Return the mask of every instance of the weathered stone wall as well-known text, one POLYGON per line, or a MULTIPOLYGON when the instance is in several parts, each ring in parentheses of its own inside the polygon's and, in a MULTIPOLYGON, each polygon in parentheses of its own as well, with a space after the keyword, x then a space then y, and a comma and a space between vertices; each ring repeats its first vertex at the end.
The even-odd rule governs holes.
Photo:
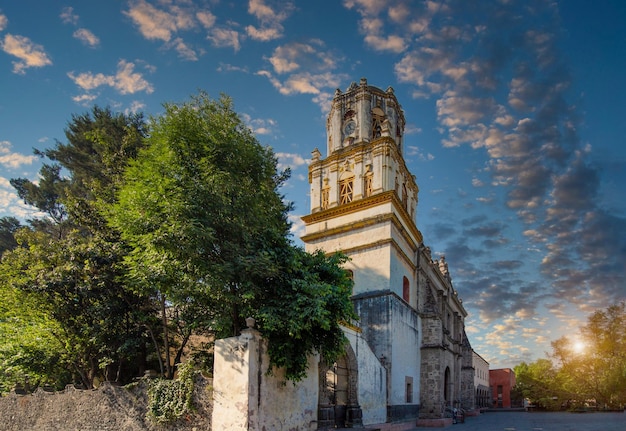
POLYGON ((156 425, 147 418, 147 385, 144 380, 126 387, 120 387, 105 383, 95 390, 78 390, 71 386, 63 392, 45 392, 39 388, 34 394, 24 395, 9 394, 0 398, 0 430, 7 431, 40 430, 53 431, 79 430, 84 431, 161 431, 188 430, 211 431, 212 388, 210 380, 198 376, 194 393, 195 413, 169 425, 156 425))

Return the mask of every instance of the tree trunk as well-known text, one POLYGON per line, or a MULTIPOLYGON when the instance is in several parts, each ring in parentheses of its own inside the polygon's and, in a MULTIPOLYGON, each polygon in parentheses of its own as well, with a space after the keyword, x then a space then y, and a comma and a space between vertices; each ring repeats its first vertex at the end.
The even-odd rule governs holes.
POLYGON ((163 376, 164 374, 164 367, 163 362, 158 344, 158 343, 154 334, 154 333, 151 328, 147 325, 145 325, 145 326, 150 334, 152 340, 154 345, 155 351, 157 355, 158 360, 160 368, 160 375, 163 376))
POLYGON ((165 304, 166 302, 164 293, 161 296, 161 305, 162 321, 164 337, 165 358, 166 372, 166 376, 170 379, 171 371, 170 353, 169 340, 169 335, 167 325, 166 307, 165 304))

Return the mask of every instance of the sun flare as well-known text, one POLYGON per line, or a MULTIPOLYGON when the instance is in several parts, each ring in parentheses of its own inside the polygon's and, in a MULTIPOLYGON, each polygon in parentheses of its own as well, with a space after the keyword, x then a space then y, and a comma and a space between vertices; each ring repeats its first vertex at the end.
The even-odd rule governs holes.
POLYGON ((584 342, 579 340, 578 340, 573 343, 573 349, 575 353, 583 353, 585 350, 586 346, 584 342))

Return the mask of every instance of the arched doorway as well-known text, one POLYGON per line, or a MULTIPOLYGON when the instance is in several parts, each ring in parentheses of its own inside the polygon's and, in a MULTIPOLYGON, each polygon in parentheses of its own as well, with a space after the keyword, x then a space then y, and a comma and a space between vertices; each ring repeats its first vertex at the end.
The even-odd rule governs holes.
POLYGON ((362 412, 358 403, 357 392, 358 370, 356 364, 356 358, 352 349, 348 344, 345 354, 338 358, 336 362, 330 365, 320 362, 319 368, 320 374, 320 382, 318 402, 318 429, 330 429, 351 427, 355 425, 362 425, 362 412))

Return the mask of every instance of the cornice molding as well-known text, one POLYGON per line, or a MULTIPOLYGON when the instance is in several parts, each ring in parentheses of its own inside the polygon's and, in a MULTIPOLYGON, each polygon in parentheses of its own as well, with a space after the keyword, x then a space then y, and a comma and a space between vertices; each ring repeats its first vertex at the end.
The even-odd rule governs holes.
POLYGON ((402 220, 399 219, 395 212, 372 217, 316 233, 305 235, 300 238, 305 242, 322 237, 338 234, 361 227, 369 226, 382 221, 392 220, 399 232, 403 235, 414 251, 416 251, 419 244, 423 242, 423 236, 403 206, 396 194, 394 190, 373 195, 369 197, 355 200, 349 203, 334 207, 311 214, 300 217, 308 225, 323 222, 385 204, 391 203, 396 210, 402 220), (411 238, 407 231, 411 233, 415 239, 411 238))

